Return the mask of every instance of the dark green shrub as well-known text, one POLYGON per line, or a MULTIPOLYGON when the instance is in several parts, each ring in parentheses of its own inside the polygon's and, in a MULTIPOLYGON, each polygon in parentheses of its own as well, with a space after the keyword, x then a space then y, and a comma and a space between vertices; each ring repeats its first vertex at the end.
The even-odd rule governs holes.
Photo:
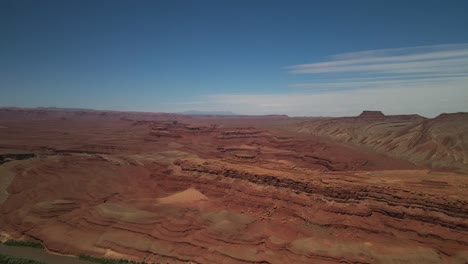
POLYGON ((47 263, 32 260, 28 259, 18 258, 6 255, 4 255, 0 254, 0 263, 5 264, 45 264, 47 263))
POLYGON ((79 258, 85 260, 102 264, 148 264, 145 262, 136 262, 128 260, 122 259, 116 259, 102 258, 85 255, 80 255, 79 258))
POLYGON ((30 241, 11 240, 6 241, 3 245, 12 246, 29 247, 43 249, 44 247, 41 243, 30 241))

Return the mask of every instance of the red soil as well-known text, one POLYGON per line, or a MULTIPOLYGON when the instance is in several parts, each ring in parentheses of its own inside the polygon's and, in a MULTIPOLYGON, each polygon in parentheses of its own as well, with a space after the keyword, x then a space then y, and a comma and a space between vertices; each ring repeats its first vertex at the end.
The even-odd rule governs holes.
MULTIPOLYGON (((347 119, 337 120, 319 119, 298 121, 284 116, 244 117, 189 116, 165 114, 17 109, 0 113, 0 155, 12 161, 0 165, 0 192, 4 192, 5 200, 0 205, 0 228, 4 237, 31 238, 39 240, 50 250, 65 254, 84 254, 158 262, 233 263, 402 263, 465 263, 468 259, 468 179, 466 175, 448 171, 459 167, 450 165, 446 171, 433 171, 425 164, 416 165, 395 155, 388 157, 362 145, 332 141, 312 132, 319 126, 314 123, 332 122, 333 127, 348 127, 347 119)), ((457 146, 459 138, 455 136, 444 143, 457 146)), ((436 119, 430 127, 438 125, 436 119)))

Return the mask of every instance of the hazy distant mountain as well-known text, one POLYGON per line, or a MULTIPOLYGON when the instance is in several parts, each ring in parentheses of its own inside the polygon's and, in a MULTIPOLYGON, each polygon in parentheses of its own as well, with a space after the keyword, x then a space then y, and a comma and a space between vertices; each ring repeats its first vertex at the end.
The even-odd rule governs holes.
POLYGON ((195 115, 236 115, 236 114, 230 111, 204 111, 192 110, 188 110, 190 111, 179 112, 180 114, 195 115))

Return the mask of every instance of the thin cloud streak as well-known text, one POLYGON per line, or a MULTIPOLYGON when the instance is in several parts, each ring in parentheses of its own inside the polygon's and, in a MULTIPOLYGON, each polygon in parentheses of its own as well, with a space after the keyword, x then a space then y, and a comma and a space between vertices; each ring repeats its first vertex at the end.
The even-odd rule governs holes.
POLYGON ((432 45, 428 45, 409 47, 383 49, 366 50, 354 52, 342 53, 330 56, 331 60, 343 60, 359 58, 372 57, 381 56, 391 54, 396 54, 405 52, 406 53, 412 53, 410 52, 416 53, 431 50, 431 51, 448 50, 466 49, 468 43, 462 43, 460 44, 450 44, 432 45))
POLYGON ((294 74, 315 73, 325 73, 348 72, 371 72, 373 71, 383 73, 421 73, 426 72, 441 73, 468 72, 468 56, 458 58, 452 58, 436 59, 420 61, 404 61, 397 63, 393 62, 371 63, 351 63, 345 66, 331 64, 327 66, 311 64, 312 65, 302 65, 296 66, 289 72, 294 74))
MULTIPOLYGON (((464 80, 468 81, 468 74, 455 77, 450 76, 440 77, 429 77, 418 79, 389 79, 370 81, 352 81, 353 79, 349 82, 342 81, 340 82, 313 83, 308 83, 292 84, 288 87, 295 88, 351 88, 368 87, 370 86, 376 89, 379 88, 398 85, 413 85, 417 84, 421 85, 428 84, 435 82, 442 82, 452 80, 464 80)), ((371 80, 371 78, 366 78, 367 80, 371 80)))
POLYGON ((432 46, 407 48, 365 51, 332 56, 330 61, 314 63, 303 64, 286 67, 291 74, 309 74, 347 72, 368 72, 393 73, 422 73, 426 72, 439 73, 464 73, 468 72, 468 44, 461 44, 459 45, 452 45, 432 46))
MULTIPOLYGON (((426 79, 441 78, 448 77, 446 78, 453 77, 455 78, 460 77, 467 77, 468 73, 461 73, 437 74, 426 73, 422 74, 412 74, 402 75, 404 74, 399 75, 379 76, 367 77, 363 77, 341 78, 335 79, 341 82, 356 81, 367 81, 388 80, 403 80, 422 79, 426 79)), ((290 87, 292 87, 291 84, 290 87)))
POLYGON ((318 63, 297 65, 296 66, 286 67, 292 69, 317 68, 348 65, 367 64, 385 63, 400 62, 412 62, 429 61, 441 59, 446 59, 464 57, 468 56, 468 50, 454 50, 456 51, 435 52, 426 54, 410 55, 406 55, 391 57, 390 56, 369 58, 335 61, 318 63))

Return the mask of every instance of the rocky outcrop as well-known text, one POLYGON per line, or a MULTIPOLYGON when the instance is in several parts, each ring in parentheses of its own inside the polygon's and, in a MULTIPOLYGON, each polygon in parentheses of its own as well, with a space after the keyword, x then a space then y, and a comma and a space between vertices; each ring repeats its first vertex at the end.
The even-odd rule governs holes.
POLYGON ((433 168, 457 170, 468 174, 468 114, 463 113, 443 114, 431 120, 416 116, 388 116, 384 118, 344 118, 322 119, 312 119, 293 123, 288 129, 301 133, 311 134, 329 138, 388 155, 393 157, 410 161, 416 164, 433 168))
POLYGON ((357 117, 364 118, 374 118, 385 117, 385 115, 380 111, 373 111, 365 110, 357 117))

